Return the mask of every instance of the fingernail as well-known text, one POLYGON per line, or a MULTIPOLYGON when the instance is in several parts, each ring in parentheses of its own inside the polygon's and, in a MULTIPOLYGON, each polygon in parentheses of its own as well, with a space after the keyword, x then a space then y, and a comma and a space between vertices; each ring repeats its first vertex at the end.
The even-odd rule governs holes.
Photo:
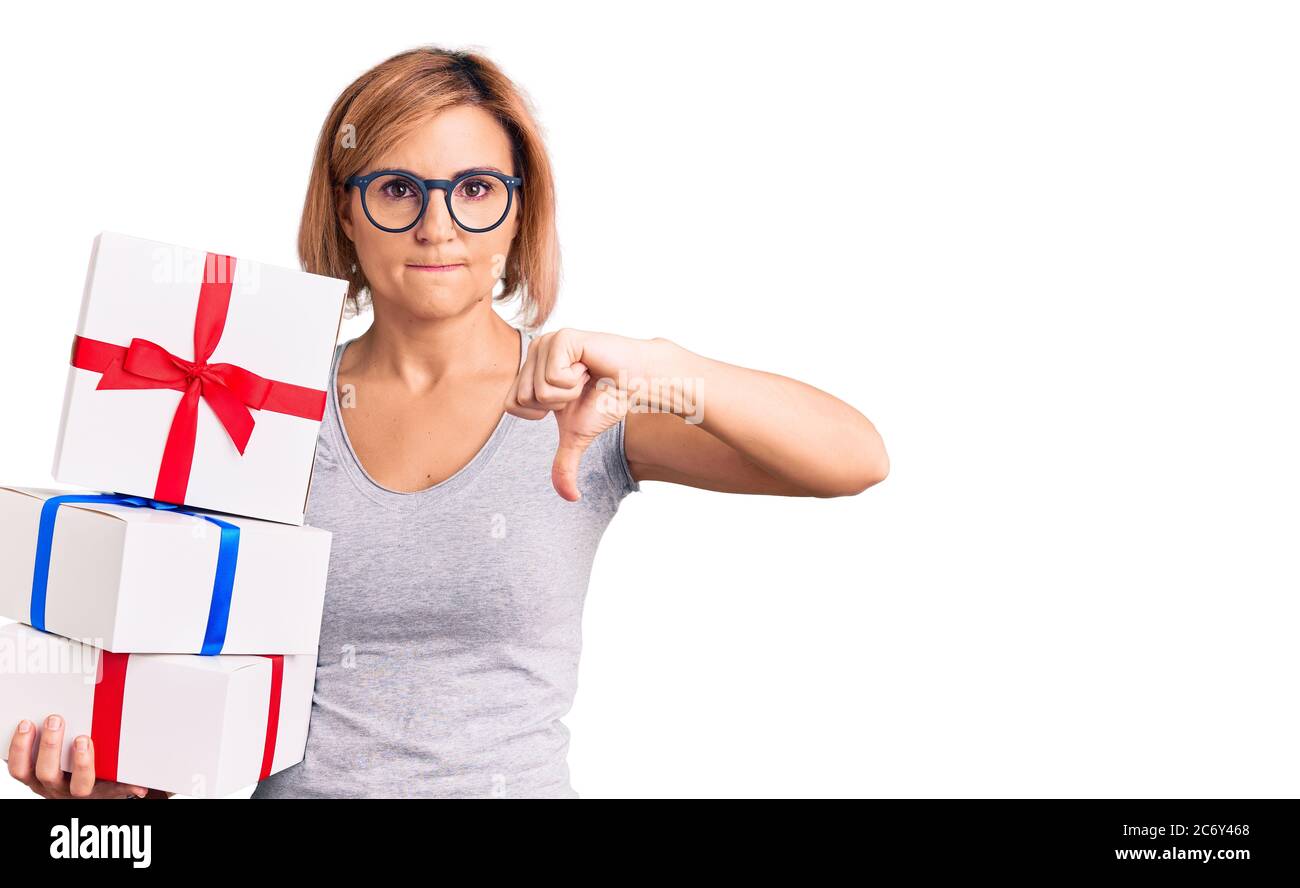
POLYGON ((47 718, 45 725, 47 730, 58 730, 62 725, 62 719, 57 715, 52 715, 47 718))
POLYGON ((139 798, 144 798, 148 792, 147 788, 140 787, 136 787, 133 791, 135 795, 139 798))
POLYGON ((86 751, 88 746, 88 742, 86 737, 82 736, 76 738, 74 742, 74 746, 77 752, 81 753, 86 751))
POLYGON ((31 722, 23 718, 18 725, 18 732, 24 734, 30 732, 33 726, 31 722))

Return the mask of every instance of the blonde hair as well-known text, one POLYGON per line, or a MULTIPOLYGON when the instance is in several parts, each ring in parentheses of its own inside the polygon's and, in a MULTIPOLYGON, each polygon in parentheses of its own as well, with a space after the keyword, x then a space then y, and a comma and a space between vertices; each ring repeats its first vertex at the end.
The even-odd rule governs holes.
POLYGON ((362 74, 337 97, 321 129, 312 165, 298 238, 299 259, 305 271, 348 280, 347 307, 350 317, 370 303, 370 288, 355 252, 338 219, 339 202, 348 196, 343 184, 349 176, 364 172, 380 157, 433 115, 455 105, 474 104, 495 116, 511 142, 515 175, 522 175, 525 183, 518 193, 518 229, 504 269, 502 292, 493 299, 502 303, 519 296, 519 315, 527 329, 540 328, 554 307, 559 284, 560 264, 552 171, 540 129, 527 96, 490 60, 475 52, 424 46, 397 54, 362 74))

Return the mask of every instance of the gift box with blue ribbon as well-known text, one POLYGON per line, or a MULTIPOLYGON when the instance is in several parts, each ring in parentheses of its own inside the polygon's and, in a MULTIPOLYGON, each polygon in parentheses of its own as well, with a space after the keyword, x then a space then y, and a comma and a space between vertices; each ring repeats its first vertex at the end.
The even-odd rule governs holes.
POLYGON ((113 493, 72 493, 34 488, 0 487, 0 615, 113 652, 220 654, 316 654, 318 646, 331 535, 320 529, 198 511, 144 498, 113 493))

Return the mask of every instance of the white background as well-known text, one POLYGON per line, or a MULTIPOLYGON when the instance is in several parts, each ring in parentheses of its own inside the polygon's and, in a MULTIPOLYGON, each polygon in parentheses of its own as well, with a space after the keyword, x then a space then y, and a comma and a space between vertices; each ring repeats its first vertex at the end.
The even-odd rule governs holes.
MULTIPOLYGON (((537 4, 372 3, 224 4, 205 14, 174 4, 6 12, 0 44, 4 101, 2 251, 6 306, 0 362, 6 400, 0 482, 47 485, 70 342, 92 237, 102 228, 296 267, 295 236, 314 143, 331 101, 362 70, 420 42, 485 49, 534 99, 556 164, 566 279, 549 325, 669 338, 698 353, 799 378, 849 401, 878 425, 893 462, 889 479, 858 497, 831 500, 730 496, 650 482, 626 500, 602 542, 587 602, 579 694, 570 716, 572 784, 584 796, 1297 796, 1297 447, 1295 322, 1300 224, 1297 19, 1284 3, 645 4, 639 8, 537 4)), ((0 780, 0 795, 28 796, 26 788, 0 780)))

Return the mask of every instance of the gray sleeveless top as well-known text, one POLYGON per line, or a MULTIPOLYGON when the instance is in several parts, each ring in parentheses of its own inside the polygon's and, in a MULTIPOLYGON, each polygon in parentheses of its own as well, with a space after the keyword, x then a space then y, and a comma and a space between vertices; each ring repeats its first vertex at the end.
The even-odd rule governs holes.
MULTIPOLYGON (((394 492, 377 484, 360 465, 340 419, 337 372, 345 342, 335 350, 327 410, 321 427, 307 509, 307 523, 333 532, 333 538, 311 720, 304 761, 261 782, 251 797, 576 798, 566 760, 570 732, 560 719, 570 710, 577 686, 583 606, 597 544, 624 496, 641 488, 630 476, 623 445, 623 422, 603 433, 583 455, 579 475, 582 500, 571 504, 555 493, 549 477, 559 435, 554 414, 533 422, 505 413, 486 444, 461 470, 435 486, 413 493, 394 492)), ((532 336, 521 330, 520 366, 532 336)))

